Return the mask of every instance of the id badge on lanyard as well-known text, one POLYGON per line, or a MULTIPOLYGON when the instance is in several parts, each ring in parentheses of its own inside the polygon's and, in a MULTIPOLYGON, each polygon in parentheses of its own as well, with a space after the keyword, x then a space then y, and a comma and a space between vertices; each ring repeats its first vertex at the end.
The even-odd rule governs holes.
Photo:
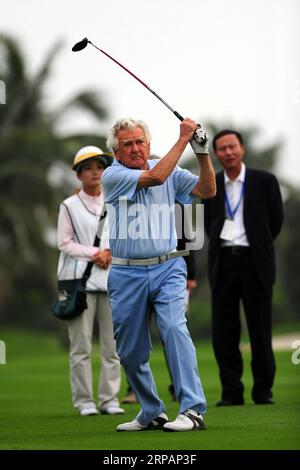
POLYGON ((224 224, 222 230, 220 234, 220 238, 227 241, 233 241, 234 237, 235 231, 234 217, 241 203, 245 190, 245 182, 244 180, 242 187, 240 197, 238 202, 233 211, 231 207, 228 196, 226 190, 225 193, 225 200, 228 213, 229 217, 225 219, 224 224))
POLYGON ((225 219, 224 223, 220 236, 221 239, 228 241, 233 241, 234 237, 234 220, 230 219, 225 219))

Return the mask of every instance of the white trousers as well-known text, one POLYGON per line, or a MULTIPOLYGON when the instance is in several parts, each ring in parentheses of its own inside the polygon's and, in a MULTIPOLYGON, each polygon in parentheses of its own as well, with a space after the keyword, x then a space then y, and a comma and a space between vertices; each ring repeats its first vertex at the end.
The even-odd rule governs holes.
POLYGON ((110 406, 119 406, 119 401, 117 397, 120 387, 121 378, 120 361, 116 351, 116 345, 113 337, 112 318, 107 293, 87 293, 87 300, 88 307, 82 314, 68 322, 68 331, 70 343, 70 375, 72 398, 73 406, 79 410, 96 405, 93 395, 93 387, 91 357, 92 347, 92 337, 93 327, 95 318, 99 326, 99 332, 101 367, 99 379, 98 396, 99 407, 104 409, 110 406))

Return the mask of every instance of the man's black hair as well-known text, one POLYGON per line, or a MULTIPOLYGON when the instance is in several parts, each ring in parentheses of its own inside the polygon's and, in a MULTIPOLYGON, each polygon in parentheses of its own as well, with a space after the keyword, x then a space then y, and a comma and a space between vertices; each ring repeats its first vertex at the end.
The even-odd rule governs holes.
POLYGON ((226 135, 234 134, 238 139, 241 145, 245 144, 244 143, 243 138, 240 132, 233 130, 229 129, 225 129, 225 130, 220 131, 214 136, 212 144, 213 145, 213 149, 215 152, 216 148, 216 141, 220 138, 226 135))

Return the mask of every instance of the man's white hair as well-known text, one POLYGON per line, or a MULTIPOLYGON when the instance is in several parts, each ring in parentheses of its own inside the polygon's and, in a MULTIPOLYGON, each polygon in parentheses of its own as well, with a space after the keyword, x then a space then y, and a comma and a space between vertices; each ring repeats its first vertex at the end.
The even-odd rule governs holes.
POLYGON ((134 129, 138 127, 142 129, 144 132, 147 142, 150 143, 151 137, 149 129, 147 125, 144 121, 140 120, 135 120, 132 118, 122 118, 117 121, 110 130, 108 134, 107 143, 106 141, 107 148, 113 152, 118 149, 119 144, 117 134, 122 129, 134 129))

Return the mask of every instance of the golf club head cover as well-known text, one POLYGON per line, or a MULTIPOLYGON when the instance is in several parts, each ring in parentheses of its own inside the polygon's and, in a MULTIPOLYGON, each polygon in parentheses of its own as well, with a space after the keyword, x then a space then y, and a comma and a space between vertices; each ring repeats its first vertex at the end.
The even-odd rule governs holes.
POLYGON ((199 125, 200 127, 196 129, 194 133, 193 138, 190 142, 190 143, 195 154, 209 154, 209 141, 208 136, 205 130, 199 125))

